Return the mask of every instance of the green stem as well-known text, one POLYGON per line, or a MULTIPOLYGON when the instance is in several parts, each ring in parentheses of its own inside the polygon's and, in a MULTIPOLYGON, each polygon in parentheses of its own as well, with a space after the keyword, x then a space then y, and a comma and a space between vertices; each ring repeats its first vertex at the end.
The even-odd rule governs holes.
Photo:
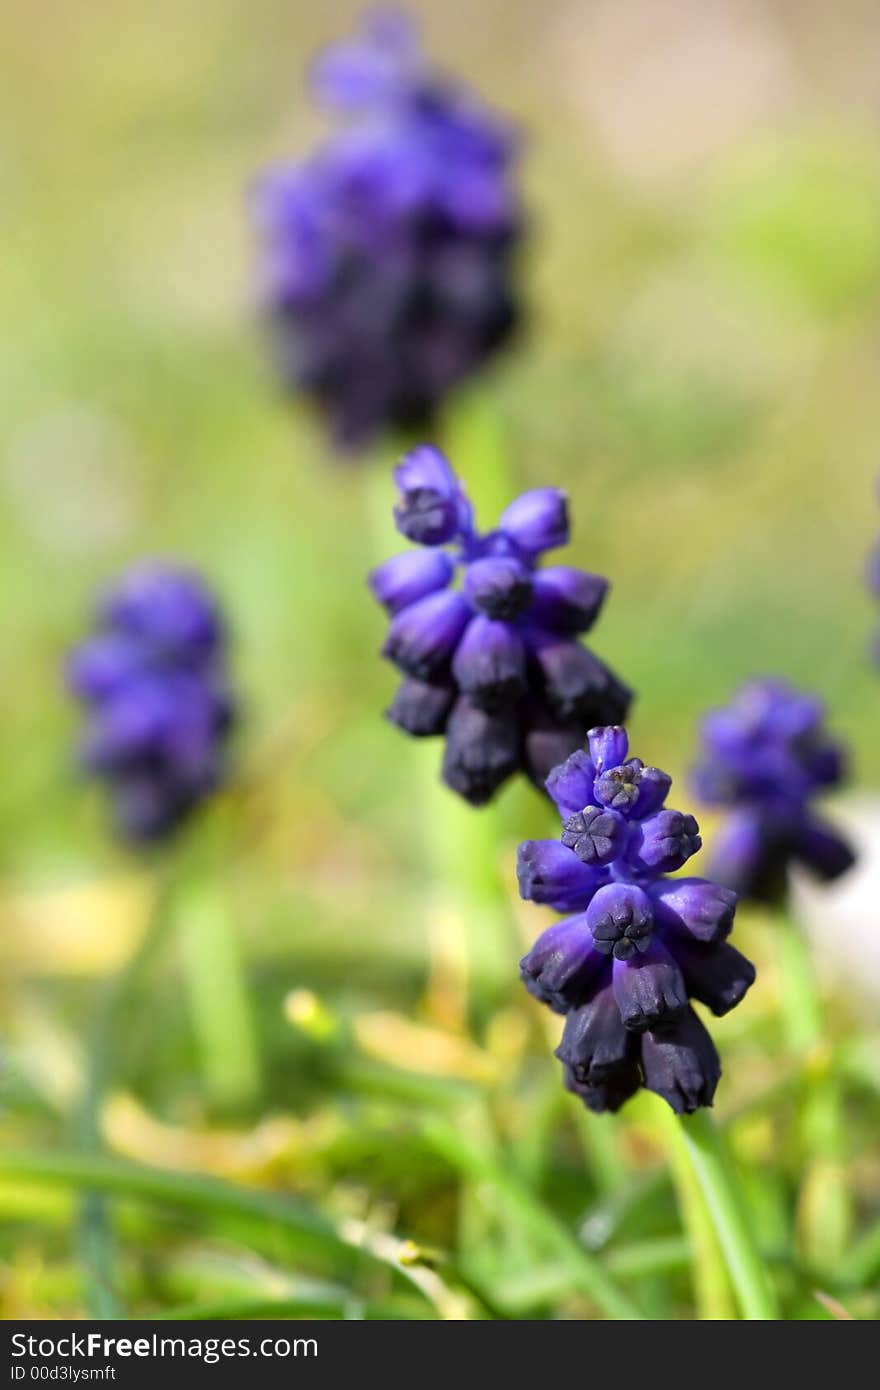
POLYGON ((697 1315, 700 1320, 729 1320, 735 1317, 727 1271, 710 1209, 696 1172, 683 1128, 667 1105, 658 1109, 660 1127, 665 1143, 682 1221, 691 1251, 692 1279, 697 1315))
POLYGON ((803 1151, 809 1156, 798 1197, 798 1227, 805 1258, 814 1268, 834 1272, 848 1245, 852 1228, 852 1205, 845 1177, 847 1142, 842 1114, 839 1081, 831 1054, 823 1000, 808 941, 798 923, 785 913, 778 923, 780 986, 784 1035, 790 1053, 805 1060, 803 1096, 798 1119, 803 1151))
POLYGON ((193 873, 182 885, 175 904, 189 1004, 206 1086, 210 1097, 220 1105, 236 1106, 250 1101, 260 1088, 260 1069, 252 1011, 244 977, 236 924, 222 878, 222 867, 216 866, 213 872, 193 873))
MULTIPOLYGON (((135 949, 124 966, 104 987, 98 1001, 89 1038, 83 1089, 73 1128, 75 1142, 86 1152, 99 1152, 101 1148, 101 1110, 113 1081, 122 1024, 140 982, 155 956, 169 923, 167 890, 164 885, 157 889, 150 919, 135 949)), ((78 1243, 86 1275, 85 1307, 91 1316, 102 1319, 125 1318, 125 1309, 115 1291, 115 1244, 105 1201, 92 1192, 83 1199, 78 1222, 78 1243)))
POLYGON ((743 1196, 721 1135, 709 1113, 703 1108, 688 1116, 682 1116, 680 1122, 686 1152, 712 1221, 743 1316, 749 1320, 777 1320, 779 1316, 773 1291, 767 1275, 765 1263, 757 1247, 743 1196))
POLYGON ((822 1039, 824 1031, 824 1009, 808 943, 798 924, 787 914, 782 914, 778 923, 778 934, 781 1012, 785 1039, 790 1051, 796 1054, 807 1052, 822 1039))

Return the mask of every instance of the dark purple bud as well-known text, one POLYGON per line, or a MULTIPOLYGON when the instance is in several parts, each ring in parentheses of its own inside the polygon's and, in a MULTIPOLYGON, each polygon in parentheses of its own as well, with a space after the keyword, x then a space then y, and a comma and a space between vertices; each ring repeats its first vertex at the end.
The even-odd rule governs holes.
POLYGON ((609 979, 589 1001, 572 1008, 567 1015, 560 1044, 555 1054, 571 1072, 575 1080, 581 1084, 598 1084, 632 1061, 636 1050, 635 1041, 622 1022, 612 985, 609 979))
POLYGON ((458 482, 447 460, 441 451, 430 445, 420 445, 405 455, 394 471, 394 478, 401 495, 401 500, 394 510, 395 523, 406 539, 421 545, 432 546, 444 544, 454 539, 461 530, 461 497, 458 482))
POLYGON ((578 1082, 570 1068, 563 1066, 563 1083, 566 1090, 579 1097, 587 1108, 595 1113, 616 1113, 626 1101, 636 1093, 642 1084, 641 1072, 637 1060, 631 1060, 607 1076, 605 1080, 595 1084, 578 1082))
POLYGON ((824 881, 832 881, 850 869, 856 861, 856 857, 850 845, 830 827, 811 819, 804 827, 798 844, 797 857, 803 864, 824 881))
POLYGON ((678 937, 690 938, 705 944, 717 943, 727 937, 732 929, 737 902, 737 893, 715 882, 694 878, 661 879, 647 888, 658 924, 674 933, 678 937))
POLYGON ((672 956, 658 939, 653 938, 645 949, 623 959, 615 958, 613 966, 613 990, 624 1026, 635 1031, 642 1031, 667 1024, 686 1007, 688 995, 682 973, 672 956))
POLYGON ((644 891, 635 885, 623 883, 612 883, 599 888, 589 906, 586 915, 597 949, 607 955, 613 953, 616 960, 627 960, 636 953, 645 953, 650 942, 653 923, 651 903, 644 891))
POLYGON ((546 780, 546 789, 565 819, 590 805, 593 799, 593 784, 595 776, 595 768, 588 754, 582 748, 573 752, 560 766, 555 766, 546 780))
POLYGON ((404 673, 427 681, 448 664, 470 617, 469 607, 460 593, 445 589, 428 596, 400 611, 392 619, 382 653, 404 673))
POLYGON ((551 566, 537 571, 534 576, 530 617, 538 625, 552 631, 574 633, 587 631, 597 618, 608 590, 608 581, 600 576, 584 572, 568 566, 551 566))
POLYGON ((582 863, 573 852, 554 840, 527 841, 518 847, 517 875, 522 898, 553 907, 561 912, 579 912, 587 907, 596 889, 597 879, 595 872, 582 863))
POLYGON ((412 550, 392 557, 370 573, 368 580, 369 587, 376 598, 392 615, 431 593, 447 586, 452 578, 454 567, 451 560, 444 552, 436 550, 412 550))
POLYGON ((561 720, 580 720, 589 726, 596 724, 614 724, 625 715, 632 693, 623 686, 593 653, 579 644, 540 630, 528 630, 527 641, 543 683, 548 703, 561 720))
POLYGON ((398 687, 391 705, 385 713, 388 720, 410 735, 419 737, 436 735, 443 732, 456 695, 455 688, 450 684, 434 684, 407 677, 398 687))
POLYGON ((696 819, 692 815, 673 810, 663 810, 643 821, 632 822, 632 835, 627 850, 628 862, 641 872, 657 874, 674 872, 699 850, 702 844, 696 819))
POLYGON ((642 1040, 641 1055, 645 1086, 663 1098, 677 1114, 690 1113, 703 1106, 711 1106, 721 1073, 720 1060, 709 1033, 692 1009, 688 1008, 667 1030, 646 1033, 642 1040))
POLYGON ((472 604, 489 618, 510 622, 520 615, 529 605, 532 595, 532 577, 522 562, 512 556, 501 555, 483 558, 472 562, 465 571, 463 589, 465 595, 472 604))
POLYGON ((678 938, 673 947, 675 958, 682 972, 689 996, 706 1005, 717 1016, 723 1016, 739 1003, 755 980, 756 974, 753 964, 733 947, 725 942, 707 946, 692 940, 688 941, 678 938))
POLYGON ((564 1013, 577 1000, 583 998, 595 977, 607 962, 605 957, 596 949, 584 915, 580 914, 556 922, 543 933, 520 963, 522 979, 531 994, 557 1012, 564 1013))
POLYGON ((559 719, 542 700, 532 697, 524 702, 522 713, 523 731, 523 759, 525 771, 539 789, 544 790, 549 776, 574 752, 582 748, 585 735, 585 726, 577 721, 564 721, 559 719))
POLYGON ((567 544, 569 529, 566 494, 560 490, 553 488, 538 488, 522 494, 504 510, 499 520, 499 529, 509 535, 524 554, 530 556, 567 544))
POLYGON ((487 709, 494 709, 516 702, 525 688, 525 654, 521 638, 510 624, 478 615, 471 620, 456 650, 452 665, 452 673, 459 687, 475 704, 487 709))
POLYGON ((595 766, 597 776, 601 776, 608 768, 615 769, 625 761, 628 750, 628 737, 625 729, 618 725, 607 725, 590 729, 588 736, 588 751, 595 766))
POLYGON ((474 806, 482 806, 517 768, 519 763, 519 729, 515 714, 509 710, 491 714, 477 707, 465 696, 460 696, 454 706, 447 725, 443 764, 443 779, 449 787, 474 806))
POLYGON ((611 863, 621 853, 627 833, 626 821, 616 812, 605 807, 587 806, 583 810, 575 812, 565 820, 561 838, 562 844, 573 850, 581 861, 592 866, 601 866, 611 863))

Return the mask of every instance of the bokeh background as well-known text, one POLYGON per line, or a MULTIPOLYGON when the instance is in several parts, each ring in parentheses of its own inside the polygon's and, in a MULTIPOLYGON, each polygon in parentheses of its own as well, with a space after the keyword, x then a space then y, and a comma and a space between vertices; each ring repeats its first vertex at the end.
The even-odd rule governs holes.
MULTIPOLYGON (((514 1165, 566 1220, 583 1215, 603 1184, 584 1170, 572 1105, 546 1099, 558 1082, 537 1015, 516 994, 517 931, 530 939, 538 919, 510 904, 507 923, 475 922, 444 876, 451 862, 417 808, 440 747, 414 748, 380 719, 394 676, 376 657, 384 622, 363 586, 390 487, 391 444, 360 467, 334 458, 316 421, 277 395, 251 304, 252 247, 243 204, 248 178, 265 163, 306 150, 324 126, 308 102, 302 74, 314 47, 349 30, 358 6, 234 0, 61 0, 50 6, 7 0, 0 107, 0 282, 5 330, 0 348, 0 892, 3 1126, 10 1140, 52 1153, 66 1143, 96 991, 137 942, 153 896, 151 872, 110 843, 99 799, 77 783, 71 752, 77 721, 62 692, 62 655, 84 627, 95 588, 143 554, 185 558, 209 577, 227 607, 246 715, 238 742, 244 826, 222 870, 257 1029, 261 1076, 248 1096, 212 1094, 199 1059, 180 954, 172 939, 130 1017, 104 1133, 110 1150, 145 1162, 303 1192, 324 1208, 458 1251, 470 1270, 540 1268, 528 1238, 473 1184, 405 1138, 412 1077, 486 1096, 514 1165), (355 1068, 324 1045, 320 1009, 357 1036, 355 1068), (548 1117, 536 1157, 531 1106, 539 1092, 548 1117), (469 930, 482 941, 469 982, 461 965, 469 930)), ((880 16, 867 0, 502 0, 414 4, 429 52, 520 123, 531 234, 521 268, 531 327, 446 427, 456 468, 487 503, 509 488, 558 484, 571 494, 574 562, 609 575, 614 584, 594 644, 639 692, 631 727, 636 751, 684 778, 700 713, 751 673, 778 672, 825 695, 833 727, 852 743, 854 785, 880 783, 876 672, 867 655, 877 617, 861 579, 877 526, 875 484, 880 423, 880 16)), ((128 1306, 148 1311, 265 1287, 274 1270, 250 1240, 233 1247, 209 1226, 121 1209, 128 1306)), ((6 1317, 78 1315, 84 1306, 70 1195, 0 1179, 0 1296, 6 1317)), ((766 1041, 774 1000, 772 948, 747 920, 744 939, 768 969, 745 1007, 718 1031, 740 1067, 722 1086, 721 1109, 774 1079, 766 1041)), ((854 1122, 854 1186, 864 1219, 880 1205, 876 1094, 865 1080, 854 1122)), ((545 814, 531 793, 512 787, 501 798, 498 872, 509 888, 511 849, 545 814)), ((742 1127, 742 1153, 777 1156, 781 1191, 801 1160, 778 1150, 766 1113, 742 1127)), ((582 1292, 557 1284, 510 1308, 587 1316, 582 1292)), ((650 1290, 658 1316, 691 1316, 687 1279, 680 1272, 650 1290)), ((619 1141, 650 1184, 658 1150, 637 1115, 619 1141)), ((636 1235, 676 1238, 671 1197, 636 1235)), ((845 990, 837 1002, 842 1038, 855 1036, 845 990)))

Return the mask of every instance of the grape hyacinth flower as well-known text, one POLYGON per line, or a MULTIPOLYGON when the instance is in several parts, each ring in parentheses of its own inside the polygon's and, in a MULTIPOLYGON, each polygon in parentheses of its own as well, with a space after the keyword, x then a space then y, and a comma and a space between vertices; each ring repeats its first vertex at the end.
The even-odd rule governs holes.
POLYGON ((425 428, 449 390, 470 376, 510 335, 518 316, 510 264, 523 218, 513 178, 516 142, 510 129, 467 93, 433 73, 420 52, 410 22, 401 13, 379 12, 367 16, 359 36, 321 51, 312 69, 312 86, 318 101, 346 119, 344 125, 304 161, 269 168, 252 187, 250 206, 258 240, 258 292, 270 329, 281 376, 291 388, 308 394, 326 414, 337 443, 354 450, 388 428, 425 428))
POLYGON ((702 720, 702 752, 692 774, 693 789, 705 804, 730 808, 713 845, 710 868, 712 876, 745 898, 776 905, 785 898, 789 865, 801 864, 826 882, 834 879, 851 867, 855 856, 846 841, 812 809, 815 794, 839 784, 844 776, 844 751, 824 730, 824 706, 817 696, 796 690, 781 680, 761 679, 744 683, 727 706, 712 711, 702 720))
POLYGON ((405 732, 418 737, 445 736, 443 776, 448 786, 473 805, 482 805, 516 770, 523 770, 542 790, 549 770, 582 744, 589 726, 623 718, 632 694, 578 638, 597 618, 608 587, 606 579, 563 565, 538 566, 543 553, 567 544, 569 527, 565 494, 547 486, 524 493, 506 508, 493 531, 477 532, 469 500, 443 453, 426 444, 409 452, 394 471, 400 497, 394 514, 398 530, 418 547, 393 557, 370 573, 370 589, 392 617, 383 653, 404 676, 386 717, 405 732))
POLYGON ((130 569, 98 602, 95 633, 71 652, 67 671, 69 688, 85 707, 86 724, 79 751, 83 770, 104 782, 109 789, 115 826, 124 838, 137 845, 158 841, 172 833, 225 778, 227 742, 236 713, 226 674, 226 637, 217 605, 197 575, 184 570, 153 562, 130 569))
POLYGON ((628 755, 628 736, 622 727, 592 728, 585 750, 576 751, 546 779, 563 821, 560 840, 527 841, 519 847, 517 868, 521 897, 567 914, 543 933, 521 963, 521 976, 530 993, 566 1019, 557 1055, 563 1065, 564 1084, 595 1112, 615 1111, 643 1085, 663 1097, 677 1114, 712 1104, 721 1066, 710 1034, 691 1005, 694 1000, 721 1016, 739 1003, 755 978, 754 968, 728 941, 736 906, 736 894, 717 883, 694 877, 672 877, 702 845, 695 817, 665 806, 672 779, 664 772, 628 755))

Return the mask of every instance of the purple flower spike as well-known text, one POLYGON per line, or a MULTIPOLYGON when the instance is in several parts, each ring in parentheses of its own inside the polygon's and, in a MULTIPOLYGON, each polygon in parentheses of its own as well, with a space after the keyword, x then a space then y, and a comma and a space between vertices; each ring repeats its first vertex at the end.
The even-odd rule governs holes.
POLYGON ((104 782, 109 792, 115 825, 124 838, 139 845, 167 838, 225 780, 226 746, 235 716, 235 705, 228 688, 224 628, 217 605, 198 577, 184 570, 152 563, 132 569, 98 602, 97 632, 72 652, 68 662, 68 687, 87 707, 87 725, 78 749, 83 770, 104 782))
POLYGON ((549 774, 573 752, 588 764, 577 778, 574 765, 546 788, 568 816, 592 808, 596 825, 590 848, 585 837, 578 852, 599 864, 617 851, 625 829, 617 815, 661 807, 669 783, 665 775, 632 759, 622 771, 609 765, 626 757, 626 734, 617 726, 601 745, 605 782, 595 780, 597 769, 582 750, 589 729, 621 720, 632 694, 576 636, 607 587, 601 579, 564 566, 540 568, 540 546, 567 530, 564 495, 553 487, 528 492, 506 509, 497 528, 478 532, 465 490, 443 453, 425 444, 410 451, 393 471, 399 494, 395 515, 399 528, 418 546, 374 568, 368 580, 371 591, 392 617, 382 652, 406 677, 388 711, 388 720, 414 736, 446 735, 443 775, 447 785, 474 805, 482 805, 519 769, 544 791, 549 774))
POLYGON ((368 16, 357 36, 324 49, 313 65, 311 85, 316 99, 337 117, 336 129, 307 158, 270 167, 256 179, 249 199, 258 250, 257 288, 283 384, 315 401, 327 420, 335 442, 350 450, 363 449, 385 431, 427 427, 452 391, 475 374, 508 341, 519 319, 513 262, 524 222, 516 182, 517 144, 509 127, 462 89, 431 70, 405 15, 368 16))
POLYGON ((694 1000, 720 1016, 739 1004, 755 979, 754 966, 726 941, 733 923, 737 895, 722 885, 699 878, 666 878, 700 847, 695 818, 662 806, 671 782, 665 773, 628 756, 626 731, 618 726, 590 729, 588 749, 572 754, 548 776, 548 787, 563 819, 561 841, 529 841, 519 847, 518 875, 522 897, 575 915, 547 929, 520 965, 529 992, 567 1018, 558 1052, 565 1086, 594 1112, 615 1111, 643 1085, 661 1095, 677 1113, 712 1104, 721 1069, 712 1040, 690 1005, 694 1000))
POLYGON ((781 903, 786 895, 789 865, 799 862, 823 880, 835 879, 854 863, 854 854, 842 836, 815 816, 812 802, 818 793, 843 779, 844 751, 824 730, 824 707, 814 695, 797 691, 781 681, 767 679, 748 682, 736 692, 729 705, 709 713, 703 721, 701 757, 692 774, 694 789, 705 802, 730 809, 714 841, 710 868, 711 877, 744 897, 763 902, 781 903))

